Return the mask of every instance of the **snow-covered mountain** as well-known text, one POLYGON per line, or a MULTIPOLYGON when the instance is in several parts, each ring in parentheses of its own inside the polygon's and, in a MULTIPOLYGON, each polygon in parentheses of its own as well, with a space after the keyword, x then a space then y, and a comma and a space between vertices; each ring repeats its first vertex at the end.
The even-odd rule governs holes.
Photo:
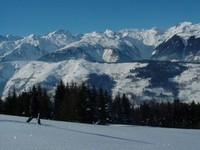
POLYGON ((75 41, 73 35, 70 33, 66 31, 62 30, 59 30, 54 32, 46 34, 47 35, 38 35, 32 34, 26 37, 20 38, 19 40, 15 40, 15 41, 7 39, 4 41, 0 43, 0 57, 1 61, 18 61, 18 60, 22 61, 27 60, 25 61, 35 60, 47 54, 55 51, 65 46, 70 43, 75 41))
POLYGON ((200 24, 193 24, 189 22, 184 22, 178 24, 175 26, 168 29, 161 29, 157 28, 147 29, 133 29, 129 30, 127 29, 115 32, 110 30, 106 30, 105 32, 94 32, 82 34, 73 35, 69 32, 64 30, 59 30, 42 35, 36 35, 32 34, 26 37, 19 37, 10 35, 6 36, 0 36, 0 57, 1 61, 26 60, 37 60, 37 59, 45 61, 57 61, 64 60, 72 58, 85 58, 91 61, 106 62, 124 62, 136 60, 146 59, 150 59, 151 57, 156 60, 171 60, 175 58, 172 55, 179 60, 194 61, 199 61, 199 52, 200 24), (180 39, 177 41, 178 37, 180 39))
POLYGON ((99 87, 103 87, 113 94, 114 97, 118 92, 127 94, 129 98, 135 101, 138 100, 173 100, 177 98, 184 101, 193 101, 200 102, 200 77, 200 64, 192 64, 172 62, 156 62, 152 61, 146 62, 114 63, 102 63, 92 62, 82 59, 74 60, 72 59, 58 62, 31 61, 27 62, 24 61, 6 62, 1 63, 0 70, 2 73, 0 76, 1 86, 1 90, 3 97, 8 95, 8 92, 14 89, 18 92, 25 91, 29 91, 31 86, 40 84, 41 86, 49 91, 53 92, 59 80, 63 80, 66 83, 75 82, 79 84, 85 82, 89 85, 99 87))
POLYGON ((194 62, 199 62, 200 50, 200 24, 193 24, 188 22, 184 22, 168 29, 161 29, 157 28, 147 29, 127 29, 115 32, 110 30, 103 32, 94 32, 74 35, 67 31, 63 30, 59 30, 41 35, 32 34, 25 37, 11 36, 13 35, 4 36, 0 36, 0 96, 5 97, 14 87, 17 92, 25 91, 35 84, 39 84, 53 92, 58 81, 62 79, 65 83, 74 81, 78 83, 85 82, 91 85, 102 86, 110 90, 114 95, 118 92, 127 93, 130 98, 145 99, 172 99, 177 98, 188 101, 192 100, 199 101, 200 89, 199 83, 200 81, 199 75, 200 65, 198 64, 175 63, 169 62, 154 63, 150 60, 166 60, 194 62), (159 70, 161 76, 156 75, 159 70), (160 82, 163 77, 164 81, 160 82), (142 60, 148 60, 144 62, 142 60))
POLYGON ((171 28, 168 30, 168 34, 173 36, 170 36, 156 47, 154 53, 153 51, 152 58, 155 60, 174 60, 179 61, 196 62, 200 62, 200 24, 194 24, 194 25, 188 22, 183 22, 185 23, 181 23, 176 26, 171 28))
POLYGON ((200 62, 200 37, 191 36, 189 39, 185 40, 181 37, 177 35, 174 35, 174 36, 160 44, 156 47, 154 52, 152 56, 152 59, 156 60, 165 61, 170 61, 172 60, 190 62, 200 62))

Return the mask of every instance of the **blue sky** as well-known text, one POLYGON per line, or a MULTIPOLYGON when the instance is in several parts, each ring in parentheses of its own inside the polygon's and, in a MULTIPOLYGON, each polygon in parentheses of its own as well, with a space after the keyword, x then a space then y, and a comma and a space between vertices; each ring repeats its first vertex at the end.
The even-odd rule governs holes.
POLYGON ((11 34, 24 36, 32 33, 39 34, 47 33, 59 29, 66 29, 74 34, 79 33, 84 33, 94 31, 105 31, 107 28, 115 31, 128 28, 145 28, 145 29, 154 27, 168 27, 173 26, 180 22, 187 21, 195 23, 200 23, 200 0, 0 0, 0 34, 3 35, 11 34))

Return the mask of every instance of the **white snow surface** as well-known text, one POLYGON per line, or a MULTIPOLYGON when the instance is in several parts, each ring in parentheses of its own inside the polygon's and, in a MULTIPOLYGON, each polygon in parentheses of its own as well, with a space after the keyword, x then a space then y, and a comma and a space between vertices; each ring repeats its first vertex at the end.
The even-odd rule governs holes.
MULTIPOLYGON (((16 69, 15 73, 12 76, 7 82, 4 90, 2 98, 4 99, 4 96, 7 96, 12 89, 16 89, 16 92, 29 91, 31 86, 41 84, 41 86, 48 90, 53 91, 55 87, 59 80, 63 80, 64 84, 74 82, 80 84, 88 79, 88 75, 91 74, 104 75, 108 75, 116 82, 116 86, 113 90, 113 95, 117 95, 117 92, 130 94, 134 91, 135 94, 140 94, 143 88, 148 85, 148 80, 145 80, 134 82, 134 85, 131 81, 131 79, 126 79, 127 76, 131 74, 129 69, 132 69, 146 66, 146 63, 142 64, 138 63, 109 63, 111 64, 105 63, 89 62, 80 58, 79 60, 71 60, 59 62, 52 62, 32 61, 28 63, 23 64, 20 69, 16 69)), ((17 64, 22 62, 14 62, 17 64)), ((14 65, 17 66, 19 65, 14 65)), ((1 75, 0 78, 1 80, 1 75)))
POLYGON ((41 119, 43 125, 37 125, 35 120, 28 124, 26 121, 27 118, 23 117, 0 115, 0 149, 3 150, 95 150, 161 150, 199 150, 200 148, 199 142, 200 136, 200 130, 182 129, 164 128, 144 127, 140 126, 122 125, 108 125, 104 126, 100 125, 93 125, 77 123, 65 122, 61 122, 46 120, 41 119))
MULTIPOLYGON (((111 88, 113 96, 114 97, 119 91, 121 94, 125 93, 131 100, 135 100, 135 96, 137 96, 137 100, 150 100, 154 98, 150 96, 144 97, 144 90, 152 91, 152 92, 159 96, 161 93, 167 95, 169 100, 173 100, 174 99, 173 95, 171 91, 167 91, 161 88, 148 88, 150 83, 148 78, 140 78, 136 76, 136 73, 131 73, 130 70, 145 67, 147 63, 132 62, 128 63, 107 63, 89 62, 83 59, 76 60, 69 60, 58 62, 29 61, 29 62, 20 61, 3 63, 0 64, 0 70, 2 74, 0 74, 0 81, 1 85, 4 85, 2 96, 3 100, 8 95, 9 91, 15 90, 17 93, 21 93, 23 91, 29 91, 33 85, 40 85, 51 93, 54 92, 58 81, 62 80, 65 84, 68 83, 75 82, 79 85, 88 80, 90 74, 103 75, 107 75, 114 82, 111 88), (128 78, 129 75, 132 78, 128 78)), ((200 64, 184 64, 188 69, 181 74, 171 79, 173 81, 177 82, 178 84, 179 93, 178 98, 183 101, 192 102, 190 101, 200 102, 200 64)))
POLYGON ((190 68, 181 74, 183 75, 175 77, 174 80, 179 83, 179 98, 182 99, 190 99, 190 102, 194 100, 195 101, 200 102, 199 98, 200 100, 200 86, 199 88, 200 82, 200 67, 199 65, 191 64, 187 64, 187 67, 190 68))

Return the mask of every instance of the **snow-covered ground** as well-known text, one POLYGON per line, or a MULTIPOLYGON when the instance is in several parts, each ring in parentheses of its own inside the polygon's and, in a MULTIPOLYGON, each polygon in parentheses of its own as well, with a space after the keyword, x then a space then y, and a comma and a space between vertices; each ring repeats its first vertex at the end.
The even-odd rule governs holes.
POLYGON ((42 120, 42 125, 37 125, 35 119, 29 124, 25 122, 27 118, 21 117, 12 116, 0 115, 0 150, 200 150, 199 138, 200 140, 200 130, 178 129, 157 128, 149 127, 117 125, 112 125, 106 126, 64 122, 59 122, 46 120, 42 120))

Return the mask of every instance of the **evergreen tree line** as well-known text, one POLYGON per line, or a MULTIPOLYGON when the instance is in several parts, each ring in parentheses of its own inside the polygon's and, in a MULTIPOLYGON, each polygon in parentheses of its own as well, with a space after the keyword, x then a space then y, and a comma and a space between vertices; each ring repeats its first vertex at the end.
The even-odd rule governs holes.
POLYGON ((106 90, 102 89, 103 88, 90 87, 83 83, 79 86, 75 83, 67 84, 65 85, 61 80, 57 86, 55 90, 55 95, 53 96, 48 95, 47 91, 39 86, 37 87, 33 86, 31 90, 27 92, 23 92, 18 95, 16 94, 15 90, 14 90, 8 94, 8 95, 3 102, 0 98, 0 113, 9 114, 7 115, 29 116, 30 114, 29 109, 31 96, 36 92, 37 92, 40 98, 40 110, 41 118, 48 119, 67 121, 87 123, 100 124, 110 124, 112 123, 127 124, 144 125, 166 127, 189 128, 200 128, 200 104, 193 102, 189 104, 185 103, 181 103, 179 100, 175 100, 172 102, 165 102, 159 103, 154 101, 150 102, 144 102, 140 105, 134 107, 133 103, 131 103, 125 94, 121 95, 118 93, 113 99, 106 90))
POLYGON ((162 127, 166 127, 185 128, 200 128, 200 106, 199 102, 197 105, 194 101, 191 104, 179 102, 181 101, 177 99, 172 102, 164 102, 160 103, 152 102, 142 102, 144 103, 140 105, 140 107, 134 109, 134 115, 135 123, 141 125, 157 126, 162 127))
POLYGON ((50 97, 47 92, 47 91, 43 89, 39 86, 37 87, 33 86, 31 90, 27 92, 23 92, 18 95, 16 93, 14 89, 13 91, 8 93, 8 95, 5 99, 4 101, 0 99, 0 113, 9 115, 26 116, 30 116, 30 103, 31 97, 34 95, 32 94, 37 92, 40 98, 39 100, 40 106, 40 113, 42 118, 50 119, 51 118, 52 102, 50 101, 50 97))
POLYGON ((113 100, 111 96, 111 95, 108 94, 107 90, 102 89, 101 87, 97 89, 96 87, 90 87, 83 83, 79 86, 78 87, 75 83, 64 85, 62 81, 61 80, 56 89, 54 98, 53 117, 56 120, 62 120, 87 123, 95 123, 99 124, 116 123, 121 123, 130 122, 130 109, 131 105, 128 99, 124 94, 122 99, 119 95, 113 100), (124 110, 128 109, 128 111, 124 110))

